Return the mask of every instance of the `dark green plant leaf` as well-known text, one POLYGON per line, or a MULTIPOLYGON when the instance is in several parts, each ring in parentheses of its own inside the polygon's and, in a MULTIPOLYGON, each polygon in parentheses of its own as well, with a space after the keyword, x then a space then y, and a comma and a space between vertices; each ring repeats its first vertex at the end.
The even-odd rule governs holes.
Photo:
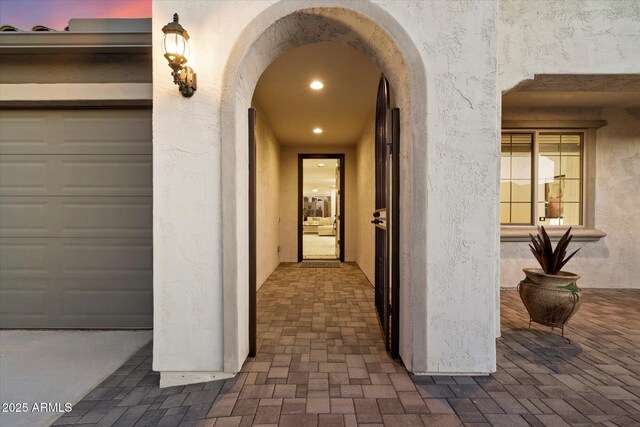
POLYGON ((559 272, 565 264, 582 248, 579 248, 575 251, 560 263, 560 265, 558 269, 559 272))
POLYGON ((572 226, 567 230, 559 240, 554 250, 549 236, 544 227, 540 226, 537 236, 529 234, 531 241, 529 247, 545 273, 554 275, 561 271, 562 267, 580 250, 578 249, 566 258, 567 248, 571 242, 573 237, 571 234, 572 226))

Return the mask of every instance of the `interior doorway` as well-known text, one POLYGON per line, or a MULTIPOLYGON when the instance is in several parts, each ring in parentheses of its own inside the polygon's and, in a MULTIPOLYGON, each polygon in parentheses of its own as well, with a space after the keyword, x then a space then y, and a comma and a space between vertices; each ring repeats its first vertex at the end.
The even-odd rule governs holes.
POLYGON ((300 208, 298 216, 298 261, 309 260, 336 260, 344 261, 344 225, 345 167, 344 154, 298 154, 298 207, 300 208))

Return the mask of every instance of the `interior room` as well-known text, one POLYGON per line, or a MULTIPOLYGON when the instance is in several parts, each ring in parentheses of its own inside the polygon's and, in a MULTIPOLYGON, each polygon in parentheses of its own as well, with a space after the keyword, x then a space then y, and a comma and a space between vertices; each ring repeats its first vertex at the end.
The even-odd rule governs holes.
POLYGON ((302 230, 302 247, 303 259, 339 259, 338 231, 339 211, 339 174, 338 159, 326 158, 302 158, 302 219, 303 223, 302 230))

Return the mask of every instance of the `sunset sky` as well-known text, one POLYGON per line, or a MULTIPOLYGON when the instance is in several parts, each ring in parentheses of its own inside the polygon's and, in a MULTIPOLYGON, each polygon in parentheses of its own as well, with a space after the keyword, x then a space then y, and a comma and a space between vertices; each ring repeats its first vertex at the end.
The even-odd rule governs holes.
POLYGON ((151 18, 151 0, 0 0, 0 25, 12 25, 24 30, 29 30, 35 25, 44 25, 61 31, 67 26, 69 19, 76 18, 151 18))

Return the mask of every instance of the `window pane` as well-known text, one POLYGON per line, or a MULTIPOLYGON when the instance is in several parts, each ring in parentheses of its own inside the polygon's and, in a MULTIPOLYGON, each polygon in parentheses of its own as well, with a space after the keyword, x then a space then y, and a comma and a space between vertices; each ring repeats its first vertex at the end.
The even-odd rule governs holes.
POLYGON ((500 184, 500 200, 503 202, 510 202, 511 200, 511 188, 510 181, 502 181, 500 184))
POLYGON ((531 155, 523 156, 517 156, 513 155, 511 158, 511 179, 518 180, 531 180, 531 155))
POLYGON ((510 223, 510 203, 500 203, 500 222, 501 224, 510 223))
POLYGON ((567 179, 565 182, 563 194, 562 199, 565 202, 575 202, 579 203, 581 199, 581 189, 580 180, 571 180, 567 179))
POLYGON ((511 203, 511 224, 531 224, 531 203, 511 203))
POLYGON ((570 133, 540 133, 539 138, 538 175, 538 201, 543 203, 538 203, 538 223, 544 225, 581 225, 582 181, 581 171, 582 151, 582 134, 570 133))
POLYGON ((510 155, 504 155, 502 156, 501 157, 501 180, 509 180, 511 176, 511 159, 510 155))
POLYGON ((550 154, 552 155, 560 153, 560 145, 561 141, 560 134, 539 134, 538 141, 540 154, 550 154))
POLYGON ((539 182, 549 182, 553 181, 554 177, 560 175, 561 165, 560 156, 540 155, 539 157, 538 172, 538 176, 539 182))
POLYGON ((532 152, 533 134, 527 133, 503 133, 501 139, 501 184, 500 188, 501 200, 501 224, 532 224, 530 211, 531 203, 532 152))
POLYGON ((576 225, 580 225, 581 221, 580 220, 580 203, 563 203, 562 209, 563 213, 563 225, 569 225, 571 226, 576 225))
POLYGON ((538 216, 537 221, 538 225, 549 225, 550 221, 546 216, 546 203, 544 202, 538 202, 537 207, 537 214, 538 216))
POLYGON ((513 180, 511 188, 511 201, 516 202, 531 202, 531 187, 530 180, 513 180))
MULTIPOLYGON (((546 184, 539 181, 538 186, 538 200, 536 201, 544 203, 546 199, 545 197, 546 185, 546 184)), ((539 209, 538 215, 540 216, 544 216, 544 208, 541 212, 539 209)))
POLYGON ((561 168, 566 178, 581 178, 581 162, 579 156, 564 156, 561 160, 561 168))
POLYGON ((580 134, 563 134, 561 137, 561 150, 563 155, 570 156, 580 156, 581 152, 581 139, 582 139, 580 134))

